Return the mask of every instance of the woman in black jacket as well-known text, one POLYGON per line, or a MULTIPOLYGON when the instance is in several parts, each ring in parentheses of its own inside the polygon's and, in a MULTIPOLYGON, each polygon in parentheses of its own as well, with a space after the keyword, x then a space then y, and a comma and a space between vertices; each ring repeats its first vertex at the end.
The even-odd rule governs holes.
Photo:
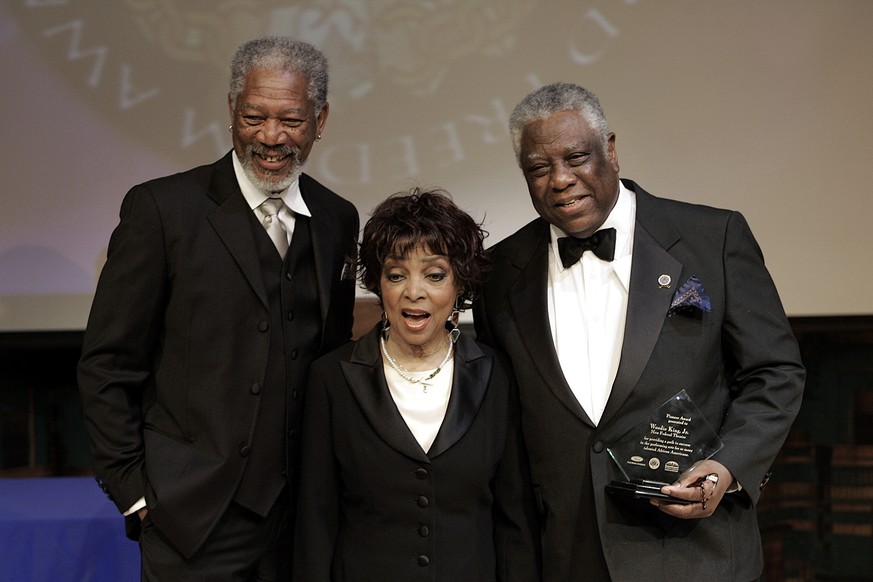
POLYGON ((378 296, 384 311, 382 321, 364 337, 323 357, 312 366, 304 416, 294 582, 427 580, 448 582, 531 581, 539 579, 527 463, 519 427, 517 397, 511 377, 492 351, 458 330, 458 312, 470 303, 483 278, 488 263, 483 247, 484 231, 442 191, 413 191, 392 196, 378 206, 363 230, 359 270, 363 286, 378 296))

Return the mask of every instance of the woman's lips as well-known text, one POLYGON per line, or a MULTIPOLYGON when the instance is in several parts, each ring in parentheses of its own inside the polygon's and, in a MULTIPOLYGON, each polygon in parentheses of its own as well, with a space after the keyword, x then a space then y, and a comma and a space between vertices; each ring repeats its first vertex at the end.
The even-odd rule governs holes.
POLYGON ((430 318, 430 313, 423 311, 417 311, 403 310, 402 315, 406 326, 411 329, 420 329, 426 326, 430 318))

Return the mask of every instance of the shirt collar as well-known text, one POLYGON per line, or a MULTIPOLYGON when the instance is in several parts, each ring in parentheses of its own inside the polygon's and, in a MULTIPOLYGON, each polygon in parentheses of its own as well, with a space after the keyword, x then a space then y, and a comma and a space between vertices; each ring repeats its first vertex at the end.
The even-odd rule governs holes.
MULTIPOLYGON (((615 252, 612 267, 627 290, 629 284, 636 206, 634 193, 625 187, 623 183, 619 180, 619 191, 617 201, 604 222, 597 230, 613 227, 616 231, 615 252)), ((554 225, 550 225, 550 238, 553 260, 562 270, 557 241, 560 237, 571 236, 554 225)), ((569 268, 581 268, 581 261, 569 268)))
MULTIPOLYGON (((635 217, 635 203, 634 194, 619 181, 619 193, 615 204, 604 222, 597 230, 609 228, 615 228, 616 234, 615 259, 619 259, 631 254, 631 240, 635 217)), ((571 236, 554 225, 550 225, 550 240, 556 257, 558 256, 557 239, 562 237, 571 236)))
MULTIPOLYGON (((252 183, 246 174, 235 150, 232 154, 233 165, 236 177, 242 193, 250 208, 253 210, 262 204, 271 194, 262 191, 252 183)), ((298 177, 287 189, 278 194, 286 206, 296 214, 311 217, 311 213, 301 195, 298 177)))

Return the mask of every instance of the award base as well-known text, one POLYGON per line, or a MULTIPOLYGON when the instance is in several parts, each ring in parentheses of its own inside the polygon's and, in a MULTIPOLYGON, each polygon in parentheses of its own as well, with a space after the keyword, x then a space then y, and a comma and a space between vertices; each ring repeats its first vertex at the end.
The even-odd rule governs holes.
POLYGON ((630 481, 612 481, 606 488, 607 493, 624 496, 632 497, 638 499, 657 499, 665 502, 683 505, 695 503, 695 501, 677 498, 663 493, 659 490, 664 486, 668 484, 659 482, 640 479, 635 479, 630 481))

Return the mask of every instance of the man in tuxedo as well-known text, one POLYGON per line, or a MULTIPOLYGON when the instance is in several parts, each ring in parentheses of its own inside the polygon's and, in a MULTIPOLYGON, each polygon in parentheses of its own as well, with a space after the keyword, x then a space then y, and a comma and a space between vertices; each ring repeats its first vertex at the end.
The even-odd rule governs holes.
POLYGON ((682 579, 749 581, 761 576, 763 561, 755 508, 769 468, 799 409, 805 375, 797 345, 755 239, 739 213, 654 197, 630 180, 620 179, 616 143, 596 96, 576 85, 556 82, 523 98, 509 120, 515 153, 539 217, 493 247, 493 273, 474 312, 478 337, 507 354, 517 376, 522 404, 522 422, 541 521, 544 581, 682 579), (606 493, 607 484, 624 476, 607 450, 683 388, 721 438, 723 448, 656 492, 689 502, 685 505, 606 493))
POLYGON ((315 141, 320 141, 328 115, 326 58, 311 45, 283 37, 267 37, 242 44, 233 58, 228 100, 234 149, 214 163, 133 187, 124 199, 91 310, 79 370, 79 385, 99 482, 127 518, 129 535, 139 538, 144 580, 269 580, 290 578, 298 434, 309 363, 351 338, 358 215, 354 206, 301 171, 315 141))

